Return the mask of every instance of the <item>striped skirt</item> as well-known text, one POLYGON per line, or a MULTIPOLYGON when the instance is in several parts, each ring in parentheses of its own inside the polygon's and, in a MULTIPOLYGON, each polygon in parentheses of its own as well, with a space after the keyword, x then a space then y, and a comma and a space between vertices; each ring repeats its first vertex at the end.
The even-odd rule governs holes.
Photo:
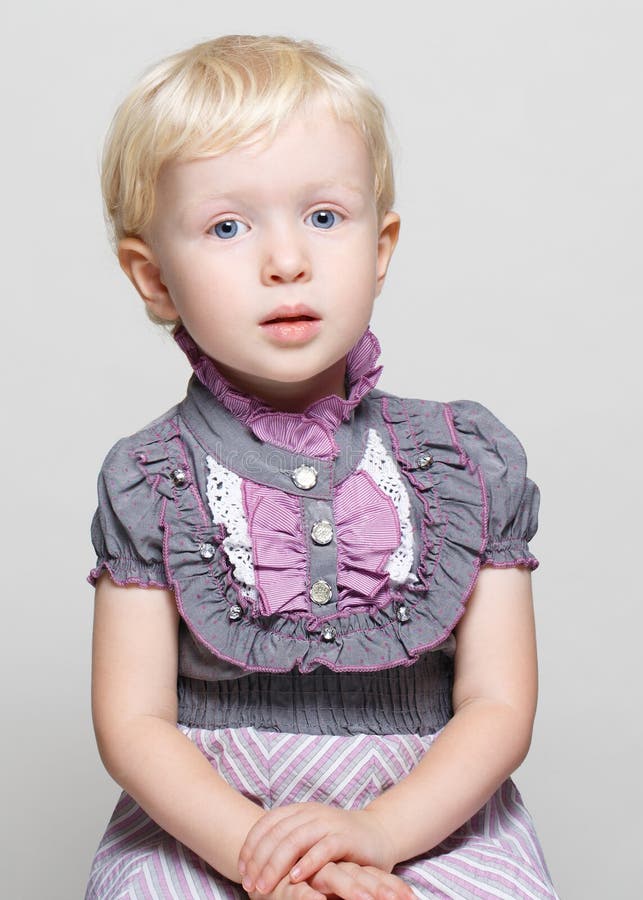
MULTIPOLYGON (((244 794, 267 808, 296 802, 315 801, 348 809, 360 808, 407 775, 427 751, 437 735, 363 735, 345 736, 290 734, 245 728, 208 730, 177 726, 195 743, 222 777, 244 794)), ((410 885, 418 898, 526 898, 537 900, 557 898, 530 816, 513 781, 509 778, 471 819, 427 854, 396 866, 393 872, 410 885)), ((244 889, 217 873, 197 855, 158 826, 128 794, 122 793, 92 863, 85 900, 248 900, 244 889)))

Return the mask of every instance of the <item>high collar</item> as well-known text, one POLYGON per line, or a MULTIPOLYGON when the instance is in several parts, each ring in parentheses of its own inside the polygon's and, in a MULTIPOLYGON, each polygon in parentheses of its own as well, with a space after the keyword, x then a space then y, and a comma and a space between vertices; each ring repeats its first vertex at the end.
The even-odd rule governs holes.
POLYGON ((376 364, 381 352, 378 340, 368 327, 349 352, 346 361, 346 400, 333 394, 315 401, 302 412, 293 413, 277 410, 261 399, 237 389, 218 370, 214 361, 201 350, 182 325, 173 336, 186 355, 198 379, 231 414, 246 425, 260 440, 297 453, 324 458, 335 457, 339 451, 333 436, 341 422, 349 419, 354 409, 378 381, 383 367, 376 364))

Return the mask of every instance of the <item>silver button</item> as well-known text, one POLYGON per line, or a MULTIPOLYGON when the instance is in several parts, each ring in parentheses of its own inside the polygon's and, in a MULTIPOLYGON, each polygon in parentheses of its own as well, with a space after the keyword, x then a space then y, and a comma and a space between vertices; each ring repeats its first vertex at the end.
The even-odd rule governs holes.
POLYGON ((210 560, 214 557, 215 553, 215 547, 210 543, 202 543, 199 548, 199 552, 201 556, 204 560, 210 560))
POLYGON ((313 525, 311 529, 311 537, 315 544, 322 545, 327 545, 333 540, 333 528, 331 523, 326 520, 318 520, 313 525))
POLYGON ((320 579, 312 584, 310 591, 310 596, 313 602, 319 605, 324 605, 328 603, 332 596, 332 588, 325 580, 320 579))
POLYGON ((178 468, 174 468, 170 473, 170 477, 176 487, 183 487, 187 482, 187 475, 184 469, 178 468))
POLYGON ((303 490, 308 490, 314 487, 317 481, 317 471, 311 466, 305 465, 301 465, 294 470, 291 475, 293 481, 296 486, 303 490))
POLYGON ((417 466, 421 469, 427 469, 432 465, 433 461, 433 457, 429 453, 421 455, 417 459, 417 466))
POLYGON ((327 623, 322 626, 321 632, 321 636, 322 640, 326 642, 330 642, 334 641, 337 633, 335 628, 327 623))
POLYGON ((242 617, 243 611, 239 605, 235 604, 229 608, 228 616, 231 621, 236 621, 242 617))
POLYGON ((410 615, 406 606, 403 604, 399 606, 396 614, 397 618, 400 623, 404 623, 410 621, 410 615))

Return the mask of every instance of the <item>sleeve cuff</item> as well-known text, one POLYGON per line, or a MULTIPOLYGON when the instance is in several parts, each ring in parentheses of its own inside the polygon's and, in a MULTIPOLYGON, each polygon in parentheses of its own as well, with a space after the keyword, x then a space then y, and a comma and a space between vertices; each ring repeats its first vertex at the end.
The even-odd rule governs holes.
POLYGON ((119 558, 121 559, 99 559, 96 566, 92 569, 87 577, 87 581, 94 587, 102 571, 107 571, 112 581, 119 586, 134 584, 144 587, 168 588, 164 567, 162 563, 152 563, 144 566, 131 559, 119 558))
POLYGON ((519 538, 489 542, 481 557, 481 566, 489 566, 497 568, 505 568, 523 566, 533 570, 539 566, 539 561, 530 550, 527 541, 519 538))

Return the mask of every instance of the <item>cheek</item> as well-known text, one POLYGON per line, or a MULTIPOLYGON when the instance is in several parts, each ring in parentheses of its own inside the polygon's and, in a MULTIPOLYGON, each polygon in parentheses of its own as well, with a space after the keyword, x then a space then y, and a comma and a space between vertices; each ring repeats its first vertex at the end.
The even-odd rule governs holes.
POLYGON ((344 247, 341 257, 337 263, 338 274, 344 287, 344 292, 349 292, 356 296, 372 295, 376 285, 377 247, 374 242, 356 241, 344 247))
POLYGON ((196 253, 185 253, 178 259, 170 259, 163 269, 164 281, 175 302, 188 304, 192 301, 200 301, 210 295, 216 287, 221 288, 225 283, 227 272, 206 256, 196 253))

